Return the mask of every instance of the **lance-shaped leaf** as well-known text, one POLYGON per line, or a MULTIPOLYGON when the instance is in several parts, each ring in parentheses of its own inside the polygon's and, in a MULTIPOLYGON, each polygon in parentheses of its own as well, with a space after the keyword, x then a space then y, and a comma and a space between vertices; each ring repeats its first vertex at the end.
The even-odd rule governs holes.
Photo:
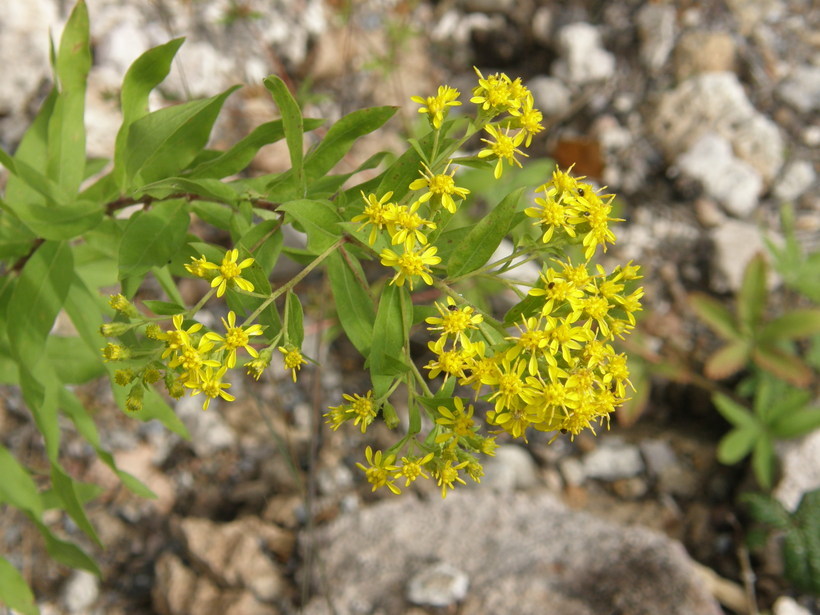
POLYGON ((764 325, 757 336, 760 340, 766 342, 773 342, 779 340, 795 340, 810 337, 820 332, 820 309, 809 309, 795 310, 781 316, 764 325))
POLYGON ((0 555, 0 602, 17 612, 23 615, 38 615, 39 611, 32 592, 24 578, 14 566, 10 562, 0 555))
POLYGON ((725 345, 709 357, 704 366, 704 371, 708 377, 717 380, 726 378, 738 372, 746 366, 750 359, 751 353, 749 343, 744 340, 738 340, 725 345))
POLYGON ((381 296, 374 326, 370 354, 368 360, 375 397, 379 398, 386 394, 393 380, 402 370, 402 352, 406 339, 401 294, 408 294, 407 287, 388 284, 384 289, 381 296))
POLYGON ((303 311, 301 303, 297 295, 291 291, 288 291, 286 301, 286 312, 287 328, 286 333, 287 341, 297 347, 301 348, 304 338, 304 334, 303 311))
POLYGON ((375 312, 372 299, 368 291, 368 285, 359 261, 349 254, 342 255, 341 250, 331 255, 328 259, 328 274, 338 317, 341 325, 351 342, 362 355, 367 356, 371 347, 375 317, 375 312))
POLYGON ((806 387, 811 383, 813 376, 812 370, 798 357, 766 344, 760 343, 753 349, 752 358, 757 365, 781 379, 798 387, 806 387))
POLYGON ((689 294, 689 304, 698 317, 723 338, 730 341, 736 341, 744 338, 736 323, 736 318, 717 300, 707 295, 697 292, 689 294))
POLYGON ((753 334, 758 328, 767 302, 768 294, 766 286, 767 269, 765 260, 762 254, 758 254, 750 260, 746 267, 737 299, 737 308, 740 325, 744 331, 753 334))
POLYGON ((292 171, 299 196, 305 197, 306 191, 306 179, 304 169, 303 135, 304 129, 302 114, 298 104, 281 78, 274 75, 263 80, 264 85, 268 89, 275 101, 281 113, 285 136, 290 155, 292 171))
POLYGON ((153 267, 166 265, 182 246, 189 226, 188 204, 180 198, 159 204, 148 211, 138 212, 131 217, 124 231, 119 250, 119 261, 120 279, 143 275, 153 267))

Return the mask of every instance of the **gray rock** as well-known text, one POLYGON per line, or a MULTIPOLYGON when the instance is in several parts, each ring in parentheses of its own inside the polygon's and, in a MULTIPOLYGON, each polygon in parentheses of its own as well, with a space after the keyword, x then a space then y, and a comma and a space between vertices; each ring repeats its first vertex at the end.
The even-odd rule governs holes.
POLYGON ((812 185, 816 179, 816 175, 813 164, 807 160, 795 160, 787 165, 773 190, 773 195, 779 202, 790 202, 794 201, 804 194, 812 185))
POLYGON ((177 402, 175 407, 176 412, 191 434, 190 444, 198 456, 202 458, 207 458, 219 451, 233 447, 236 443, 236 437, 234 432, 218 411, 221 399, 213 399, 207 411, 201 410, 204 399, 202 394, 191 397, 184 397, 177 402))
POLYGON ((698 29, 688 31, 681 35, 675 49, 675 72, 678 80, 683 80, 693 75, 711 72, 732 71, 735 66, 736 45, 731 33, 720 31, 709 31, 698 29))
POLYGON ((552 77, 538 76, 529 81, 527 84, 533 95, 535 106, 547 117, 561 116, 566 113, 570 106, 571 96, 569 89, 565 86, 561 80, 552 77))
POLYGON ((636 476, 644 471, 644 464, 637 446, 621 443, 609 443, 605 441, 602 445, 586 454, 583 459, 584 470, 587 477, 610 481, 636 476))
POLYGON ((553 68, 556 75, 569 83, 579 85, 591 82, 603 80, 613 76, 615 67, 615 56, 603 48, 599 31, 595 26, 584 22, 578 22, 563 27, 558 34, 559 52, 560 56, 553 68))
POLYGON ((586 474, 584 465, 580 460, 573 457, 568 457, 560 460, 559 465, 560 471, 563 478, 567 485, 574 486, 579 486, 583 484, 586 479, 586 474))
POLYGON ((693 564, 680 544, 648 529, 618 526, 577 511, 571 511, 547 493, 496 494, 474 490, 452 492, 445 501, 436 497, 427 502, 406 498, 391 499, 339 518, 315 533, 313 547, 322 553, 325 577, 332 580, 304 607, 303 615, 328 615, 332 604, 335 614, 407 612, 406 592, 401 590, 419 572, 428 569, 431 561, 443 561, 468 576, 471 584, 460 608, 472 615, 507 613, 530 615, 554 612, 563 615, 589 615, 616 610, 634 615, 718 615, 721 611, 696 574, 693 564))
POLYGON ((820 430, 817 430, 800 439, 784 441, 778 445, 778 455, 781 461, 782 477, 773 494, 788 510, 795 510, 804 494, 820 487, 820 430))
POLYGON ((777 93, 782 100, 799 112, 808 113, 820 110, 820 66, 804 65, 795 68, 789 76, 780 83, 777 89, 777 93))
POLYGON ((63 591, 63 601, 68 613, 75 614, 83 614, 88 612, 99 597, 100 589, 100 582, 98 577, 92 573, 80 570, 74 571, 66 582, 63 591))
POLYGON ((784 143, 776 124, 756 110, 750 102, 735 74, 725 72, 701 74, 686 80, 673 90, 662 95, 650 123, 650 130, 669 160, 673 160, 689 149, 705 135, 719 135, 728 141, 735 156, 752 166, 768 185, 777 177, 783 162, 784 143))
POLYGON ((645 461, 649 474, 656 477, 669 468, 678 464, 677 456, 673 448, 667 441, 658 439, 645 439, 640 442, 639 447, 645 461))
POLYGON ((677 158, 676 165, 684 174, 701 182, 707 194, 721 203, 728 212, 737 217, 744 218, 750 215, 754 210, 763 187, 762 179, 756 170, 750 165, 734 156, 731 145, 728 140, 718 134, 704 134, 692 147, 677 158))
POLYGON ((522 447, 513 444, 499 446, 494 457, 487 458, 484 464, 485 475, 482 479, 481 484, 496 491, 509 493, 514 490, 531 488, 538 484, 538 478, 535 463, 531 455, 522 447))
POLYGON ((719 276, 714 282, 713 286, 715 291, 723 291, 727 289, 737 291, 740 287, 744 271, 749 261, 758 253, 766 253, 766 247, 763 241, 760 230, 754 225, 749 223, 728 219, 724 223, 711 231, 711 238, 715 246, 714 267, 719 276))
POLYGON ((788 596, 782 596, 778 598, 773 606, 773 615, 812 615, 810 611, 800 605, 792 598, 788 596))
POLYGON ((658 72, 666 62, 672 50, 677 30, 676 20, 677 16, 677 9, 672 4, 644 4, 639 10, 636 18, 638 31, 641 40, 640 57, 643 64, 650 72, 658 72))
POLYGON ((410 579, 407 589, 407 598, 410 603, 418 605, 427 605, 437 607, 446 607, 460 602, 466 597, 469 585, 469 578, 466 573, 444 562, 440 562, 420 571, 410 579))

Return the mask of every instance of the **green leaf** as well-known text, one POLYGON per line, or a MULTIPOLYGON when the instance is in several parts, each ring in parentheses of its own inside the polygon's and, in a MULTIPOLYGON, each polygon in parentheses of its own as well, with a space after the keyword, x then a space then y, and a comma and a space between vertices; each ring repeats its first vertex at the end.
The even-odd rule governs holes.
POLYGON ((757 428, 758 424, 757 418, 744 406, 721 394, 715 394, 712 398, 713 403, 720 414, 731 424, 738 427, 757 428))
POLYGON ((796 356, 762 343, 754 348, 752 358, 757 365, 781 379, 797 387, 806 387, 812 382, 813 374, 810 368, 796 356))
POLYGON ((508 195, 480 221, 474 226, 462 243, 451 256, 447 267, 448 277, 454 278, 466 275, 485 265, 510 230, 513 217, 524 188, 518 188, 508 195))
POLYGON ((717 459, 722 463, 728 465, 732 465, 738 462, 748 455, 753 449, 761 434, 757 428, 743 427, 731 431, 720 440, 717 450, 717 459))
POLYGON ((307 244, 308 250, 319 255, 336 242, 342 236, 342 231, 338 224, 342 219, 330 202, 326 201, 302 199, 281 204, 279 209, 287 213, 301 225, 307 235, 307 244))
POLYGON ((738 315, 742 329, 751 333, 756 332, 759 326, 767 303, 768 295, 766 284, 767 273, 766 268, 766 262, 762 254, 757 253, 747 264, 738 294, 738 315))
MULTIPOLYGON (((16 200, 10 199, 5 203, 6 207, 16 212, 25 207, 28 202, 42 203, 50 205, 55 205, 59 203, 67 203, 72 197, 60 186, 37 169, 22 161, 13 159, 4 151, 0 148, 0 163, 7 168, 12 177, 20 180, 20 184, 15 184, 20 192, 26 191, 27 195, 16 200)), ((7 195, 11 191, 7 190, 7 195)))
POLYGON ((295 346, 301 348, 304 337, 303 311, 301 303, 297 295, 291 291, 288 291, 286 301, 286 315, 287 325, 286 340, 295 346))
POLYGON ((804 435, 820 427, 820 409, 807 409, 786 415, 771 425, 771 432, 777 439, 785 439, 797 437, 804 435))
POLYGON ((96 227, 102 220, 104 213, 99 203, 85 200, 78 200, 70 204, 58 206, 46 206, 35 204, 30 204, 15 210, 23 223, 37 235, 46 239, 55 240, 72 239, 96 227))
POLYGON ((370 133, 379 128, 396 113, 398 107, 389 107, 385 106, 358 110, 346 115, 333 124, 315 150, 307 156, 305 163, 305 171, 308 181, 312 183, 326 175, 347 153, 355 142, 362 136, 370 133))
POLYGON ((51 477, 54 490, 61 500, 64 509, 79 528, 101 548, 102 544, 94 529, 86 515, 82 504, 75 490, 75 481, 70 477, 57 465, 53 463, 51 465, 51 477))
POLYGON ((810 337, 820 332, 820 309, 798 309, 785 314, 763 326, 758 336, 761 341, 770 342, 775 342, 779 340, 795 340, 810 337))
POLYGON ((281 230, 281 220, 265 220, 256 224, 235 243, 236 247, 241 248, 251 254, 263 272, 271 272, 276 264, 283 245, 283 234, 281 230))
POLYGON ((233 205, 239 201, 240 195, 231 186, 216 179, 191 179, 180 177, 171 177, 144 186, 135 192, 136 199, 145 195, 161 199, 164 199, 173 194, 183 192, 199 196, 204 200, 211 200, 221 203, 233 205))
POLYGON ((367 356, 372 343, 373 329, 376 315, 366 278, 358 260, 350 254, 340 249, 328 258, 328 275, 338 318, 349 340, 363 356, 367 356))
POLYGON ((740 331, 736 323, 736 318, 719 301, 702 293, 696 292, 689 295, 689 304, 698 317, 723 338, 730 341, 737 341, 743 339, 743 335, 740 331))
POLYGON ((124 181, 127 187, 137 187, 176 175, 194 160, 207 143, 211 129, 225 100, 238 86, 234 86, 220 94, 204 100, 197 100, 161 109, 148 114, 135 121, 129 128, 123 158, 125 172, 124 181))
POLYGON ((73 278, 73 261, 71 251, 67 243, 46 241, 32 255, 24 267, 10 298, 7 309, 6 322, 12 352, 16 359, 30 370, 35 373, 43 357, 47 337, 66 298, 73 278))
POLYGON ((776 529, 783 530, 787 529, 791 523, 789 512, 784 507, 777 499, 768 495, 757 493, 746 493, 741 496, 741 500, 747 507, 751 516, 757 521, 769 525, 776 529))
POLYGON ((61 382, 68 384, 83 384, 106 373, 100 353, 98 348, 92 349, 80 342, 79 338, 50 335, 47 341, 46 350, 48 360, 52 365, 61 382))
POLYGON ((303 138, 304 128, 302 114, 298 104, 291 94, 284 82, 275 74, 263 80, 265 87, 269 90, 281 113, 286 141, 288 146, 294 178, 300 196, 304 196, 306 192, 306 178, 303 163, 303 138))
POLYGON ((744 340, 732 341, 725 345, 708 358, 704 366, 704 372, 710 379, 719 380, 726 378, 735 374, 744 368, 750 360, 751 350, 748 343, 744 340))
POLYGON ((374 388, 374 396, 378 399, 386 394, 396 373, 397 363, 401 362, 403 348, 406 340, 406 333, 403 326, 402 301, 401 295, 408 293, 407 287, 390 284, 384 287, 377 311, 373 332, 371 348, 368 363, 374 388))
POLYGON ((0 444, 0 472, 4 478, 0 483, 0 503, 12 505, 38 518, 42 517, 43 509, 43 503, 36 484, 27 471, 5 447, 0 444))
MULTIPOLYGON (((419 172, 421 168, 421 158, 415 150, 409 149, 400 156, 383 174, 377 188, 373 191, 379 198, 389 191, 393 192, 392 201, 399 202, 408 192, 410 183, 419 177, 419 172)), ((429 135, 422 140, 423 145, 428 151, 432 144, 432 139, 429 135)), ((358 197, 358 186, 354 193, 358 197)))
POLYGON ((85 177, 86 156, 85 147, 85 128, 84 124, 86 79, 91 66, 91 52, 89 42, 89 24, 87 8, 84 1, 77 1, 64 28, 56 61, 55 71, 59 86, 59 93, 48 124, 48 144, 47 175, 69 194, 75 195, 85 177))
MULTIPOLYGON (((278 141, 283 138, 285 133, 282 120, 276 120, 259 125, 248 135, 239 141, 233 146, 213 159, 198 165, 190 171, 189 178, 222 178, 240 173, 249 165, 261 147, 278 141)), ((325 120, 306 118, 303 121, 303 131, 308 132, 314 130, 323 124, 325 120)))
POLYGON ((10 563, 4 557, 0 556, 0 602, 6 605, 11 609, 24 615, 39 615, 40 612, 30 588, 23 577, 14 566, 10 563))
POLYGON ((752 465, 757 479, 760 485, 767 490, 771 488, 774 478, 776 467, 776 462, 773 444, 770 438, 766 434, 761 434, 755 443, 752 460, 752 465))
POLYGON ((154 314, 160 316, 166 316, 179 314, 185 312, 186 308, 175 303, 155 300, 143 300, 142 303, 154 314))
POLYGON ((81 549, 72 543, 59 538, 52 533, 47 526, 37 519, 32 519, 32 521, 37 527, 44 539, 47 551, 52 558, 62 564, 75 569, 81 569, 89 571, 98 576, 102 575, 95 561, 91 558, 81 549))
POLYGON ((170 71, 172 61, 184 39, 178 38, 144 52, 129 68, 124 78, 121 93, 122 124, 116 137, 113 174, 120 189, 124 191, 126 187, 126 180, 124 158, 126 154, 128 135, 132 123, 149 113, 148 101, 150 92, 163 81, 170 71))
POLYGON ((185 200, 175 199, 160 203, 148 211, 137 212, 130 219, 123 233, 118 257, 119 263, 120 279, 143 275, 153 267, 166 265, 181 248, 185 239, 189 224, 188 206, 185 200))

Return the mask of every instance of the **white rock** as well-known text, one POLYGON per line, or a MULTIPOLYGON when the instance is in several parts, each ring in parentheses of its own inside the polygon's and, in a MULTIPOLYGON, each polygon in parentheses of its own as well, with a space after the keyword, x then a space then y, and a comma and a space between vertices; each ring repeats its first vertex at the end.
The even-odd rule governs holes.
POLYGON ((813 164, 807 160, 795 160, 787 165, 781 177, 778 181, 773 190, 773 196, 781 202, 790 202, 796 200, 809 189, 816 179, 816 175, 813 164))
POLYGON ((778 85, 777 92, 780 98, 796 110, 803 113, 808 113, 820 110, 820 66, 803 65, 795 68, 791 74, 778 85))
POLYGON ((671 4, 645 4, 639 9, 636 20, 641 41, 640 55, 642 63, 652 72, 658 71, 666 62, 673 48, 677 29, 676 25, 677 15, 677 8, 671 4))
POLYGON ((678 87, 662 96, 651 122, 651 132, 660 144, 668 159, 673 160, 682 153, 688 150, 705 135, 714 134, 721 136, 729 142, 735 155, 753 167, 768 185, 777 177, 783 162, 784 143, 776 124, 756 110, 750 102, 736 75, 728 72, 702 73, 683 82, 678 87))
POLYGON ((585 22, 579 22, 562 27, 558 35, 560 58, 556 62, 554 69, 555 74, 573 84, 582 84, 606 79, 614 75, 615 63, 615 56, 602 48, 600 34, 597 28, 585 22))
POLYGON ((817 430, 800 439, 784 441, 778 445, 778 453, 781 460, 782 470, 782 477, 774 492, 774 496, 789 510, 795 510, 804 494, 820 487, 820 430, 817 430))
MULTIPOLYGON (((728 219, 724 223, 711 231, 711 238, 715 246, 714 267, 720 276, 715 282, 714 289, 718 291, 729 290, 736 291, 740 288, 743 274, 748 263, 757 253, 766 253, 767 251, 759 229, 754 224, 728 219)), ((770 284, 773 278, 770 271, 770 284)))
POLYGON ((487 459, 484 463, 485 474, 481 484, 499 492, 508 492, 518 489, 527 489, 536 486, 538 482, 535 463, 531 455, 522 447, 515 445, 503 445, 498 447, 495 456, 487 459))
POLYGON ((63 591, 63 598, 66 608, 69 613, 85 614, 94 603, 99 598, 99 581, 98 577, 88 571, 78 570, 73 572, 66 582, 63 591))
POLYGON ((458 603, 466 597, 470 579, 466 573, 445 562, 439 562, 419 572, 410 579, 407 589, 407 599, 412 603, 418 605, 427 605, 437 607, 446 607, 458 603))
POLYGON ((539 76, 530 80, 527 84, 533 95, 535 106, 547 117, 561 116, 570 108, 571 96, 569 89, 565 86, 561 80, 551 77, 539 76))
POLYGON ((580 460, 572 457, 568 457, 560 460, 559 465, 560 473, 567 485, 574 486, 579 486, 583 484, 586 479, 586 475, 584 465, 580 460))
POLYGON ((734 156, 731 145, 728 140, 717 134, 704 134, 690 149, 676 159, 676 164, 683 173, 702 182, 707 194, 721 203, 729 213, 744 219, 754 210, 763 187, 762 179, 752 166, 734 156))
POLYGON ((92 17, 91 24, 92 32, 96 39, 95 52, 95 59, 98 64, 111 67, 122 77, 134 61, 151 46, 144 27, 142 13, 135 5, 125 5, 120 8, 108 7, 106 11, 92 17))
POLYGON ((638 447, 621 443, 604 444, 585 455, 583 459, 584 470, 587 477, 605 480, 614 480, 636 476, 644 470, 644 464, 638 447))
POLYGON ((176 412, 191 434, 191 445, 198 456, 203 458, 211 456, 219 451, 233 447, 236 441, 234 432, 218 411, 220 399, 213 399, 207 411, 202 411, 203 395, 192 397, 185 397, 176 402, 176 412))
POLYGON ((788 596, 782 596, 778 598, 773 606, 773 615, 812 615, 810 611, 800 605, 792 598, 788 596))

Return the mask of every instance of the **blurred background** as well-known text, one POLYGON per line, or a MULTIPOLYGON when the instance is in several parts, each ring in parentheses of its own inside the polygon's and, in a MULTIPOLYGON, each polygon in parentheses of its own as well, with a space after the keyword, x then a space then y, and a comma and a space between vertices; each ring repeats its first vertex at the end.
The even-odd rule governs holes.
MULTIPOLYGON (((755 362, 752 352, 735 364, 715 354, 725 345, 710 300, 734 315, 759 309, 763 322, 820 302, 820 194, 816 175, 820 161, 820 7, 810 0, 641 1, 445 0, 88 0, 94 55, 86 112, 89 156, 110 158, 119 121, 119 89, 124 73, 141 53, 172 38, 186 37, 169 77, 152 97, 153 108, 217 93, 239 82, 245 86, 229 99, 210 145, 223 149, 278 113, 261 79, 275 73, 288 84, 308 117, 337 118, 368 105, 397 105, 402 111, 341 162, 350 171, 378 150, 400 151, 427 128, 410 96, 431 96, 441 83, 458 88, 465 100, 476 83, 474 69, 523 78, 543 113, 546 130, 534 138, 524 172, 507 174, 500 184, 474 178, 468 184, 476 201, 492 206, 517 182, 544 183, 555 163, 617 193, 617 244, 599 261, 607 267, 633 260, 644 269, 645 311, 628 346, 636 393, 605 433, 549 443, 544 435, 501 447, 481 485, 441 500, 433 484, 393 498, 371 493, 356 465, 366 445, 393 441, 387 432, 330 431, 320 423, 325 407, 339 403, 342 393, 368 388, 362 365, 332 322, 307 317, 306 351, 318 360, 295 385, 283 369, 270 369, 258 384, 236 384, 240 401, 201 413, 196 399, 176 404, 194 439, 186 443, 157 425, 138 423, 120 415, 103 382, 82 392, 120 466, 143 479, 160 497, 146 502, 123 491, 77 437, 66 444, 76 475, 108 489, 89 509, 107 550, 92 550, 106 574, 103 579, 61 568, 48 559, 16 512, 0 519, 4 551, 23 551, 22 566, 46 613, 272 614, 279 613, 778 613, 820 612, 810 585, 795 583, 782 556, 783 533, 755 533, 758 517, 739 497, 751 491, 794 512, 803 495, 820 487, 820 436, 809 427, 766 431, 766 444, 776 462, 754 464, 724 442, 736 424, 714 396, 723 394, 761 422, 780 399, 800 400, 800 409, 816 406, 820 341, 786 336, 780 349, 798 362, 755 362), (756 275, 770 292, 748 295, 756 275)), ((50 87, 48 34, 56 40, 73 4, 70 0, 0 0, 0 146, 12 152, 50 87)), ((35 464, 43 446, 17 391, 0 387, 0 432, 4 445, 35 464)), ((285 147, 267 146, 253 162, 251 173, 279 172, 290 164, 285 147)), ((302 287, 305 307, 326 301, 327 287, 320 278, 302 287)), ((63 530, 82 543, 82 535, 68 523, 63 530)))

